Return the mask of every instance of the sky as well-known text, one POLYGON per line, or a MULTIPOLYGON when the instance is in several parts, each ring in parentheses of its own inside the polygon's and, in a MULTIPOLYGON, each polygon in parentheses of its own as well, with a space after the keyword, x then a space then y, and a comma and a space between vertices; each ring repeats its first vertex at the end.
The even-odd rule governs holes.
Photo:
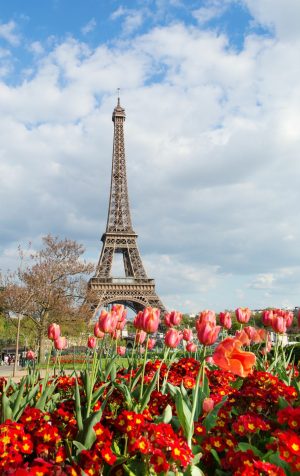
POLYGON ((120 87, 121 104, 126 110, 125 135, 128 186, 133 226, 138 235, 138 245, 148 276, 155 279, 157 293, 167 308, 192 313, 205 309, 223 310, 238 308, 294 307, 300 305, 300 222, 299 217, 300 133, 300 0, 77 0, 11 0, 0 4, 0 266, 3 273, 18 266, 18 246, 39 249, 43 236, 49 234, 78 241, 85 246, 85 260, 98 261, 102 244, 100 240, 106 226, 110 182, 113 129, 111 117, 120 87))

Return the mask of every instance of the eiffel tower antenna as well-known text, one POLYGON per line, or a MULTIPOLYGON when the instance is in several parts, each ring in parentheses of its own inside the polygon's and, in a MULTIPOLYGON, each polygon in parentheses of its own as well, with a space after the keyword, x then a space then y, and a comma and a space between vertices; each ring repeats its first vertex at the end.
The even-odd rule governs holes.
POLYGON ((137 244, 137 235, 133 230, 130 211, 126 172, 124 133, 125 111, 120 104, 120 88, 118 88, 118 97, 117 106, 113 109, 112 119, 114 126, 111 183, 108 213, 106 230, 101 239, 103 243, 100 258, 97 266, 95 276, 89 280, 89 288, 97 294, 97 309, 113 303, 122 303, 136 312, 148 306, 157 307, 163 312, 167 311, 155 291, 155 283, 153 279, 148 278, 141 259, 137 244), (122 254, 125 274, 125 278, 112 277, 112 266, 114 254, 122 254))

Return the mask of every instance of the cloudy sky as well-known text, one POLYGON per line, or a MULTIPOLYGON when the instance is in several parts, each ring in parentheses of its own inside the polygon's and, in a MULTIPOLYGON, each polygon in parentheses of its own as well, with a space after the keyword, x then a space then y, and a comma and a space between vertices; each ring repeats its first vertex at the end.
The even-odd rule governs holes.
POLYGON ((121 104, 126 110, 125 134, 128 182, 133 223, 143 261, 149 276, 155 278, 157 291, 167 308, 190 312, 211 308, 217 311, 244 306, 254 308, 300 306, 300 222, 299 218, 300 132, 300 0, 42 0, 10 0, 0 5, 0 267, 4 270, 17 266, 17 245, 25 246, 30 240, 36 249, 46 233, 77 240, 85 245, 85 258, 97 262, 101 248, 101 237, 106 225, 110 180, 113 126, 111 114, 116 102, 116 89, 121 87, 121 104))

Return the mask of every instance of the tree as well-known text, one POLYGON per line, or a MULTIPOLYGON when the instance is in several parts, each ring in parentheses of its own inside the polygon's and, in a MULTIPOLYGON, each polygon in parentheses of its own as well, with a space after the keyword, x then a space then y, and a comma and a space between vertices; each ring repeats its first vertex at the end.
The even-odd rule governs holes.
POLYGON ((51 322, 61 323, 66 321, 74 323, 76 320, 89 322, 91 310, 87 293, 87 282, 84 276, 93 272, 94 266, 81 260, 84 250, 83 246, 74 241, 66 239, 62 240, 47 234, 43 239, 44 246, 41 250, 31 253, 25 265, 25 253, 20 249, 21 264, 15 273, 7 275, 2 281, 1 305, 5 311, 30 318, 36 324, 39 349, 39 361, 43 362, 45 354, 45 339, 48 326, 51 322))

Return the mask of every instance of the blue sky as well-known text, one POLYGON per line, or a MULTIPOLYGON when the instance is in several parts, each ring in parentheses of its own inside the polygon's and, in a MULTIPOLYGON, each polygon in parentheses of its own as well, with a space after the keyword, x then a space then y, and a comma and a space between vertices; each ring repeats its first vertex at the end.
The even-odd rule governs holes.
POLYGON ((101 247, 100 238, 105 228, 109 194, 112 140, 111 114, 116 102, 116 89, 121 87, 121 101, 127 112, 125 129, 128 182, 134 228, 139 235, 139 246, 148 275, 156 279, 157 291, 168 308, 191 312, 207 308, 218 310, 246 306, 256 309, 270 306, 291 307, 299 305, 300 277, 298 186, 300 141, 299 28, 300 5, 298 0, 223 0, 191 1, 184 0, 128 1, 65 0, 23 1, 10 0, 1 5, 0 20, 0 202, 9 205, 0 207, 0 270, 17 267, 17 247, 31 241, 36 249, 40 246, 42 236, 48 233, 75 239, 84 244, 87 258, 97 262, 101 247))

